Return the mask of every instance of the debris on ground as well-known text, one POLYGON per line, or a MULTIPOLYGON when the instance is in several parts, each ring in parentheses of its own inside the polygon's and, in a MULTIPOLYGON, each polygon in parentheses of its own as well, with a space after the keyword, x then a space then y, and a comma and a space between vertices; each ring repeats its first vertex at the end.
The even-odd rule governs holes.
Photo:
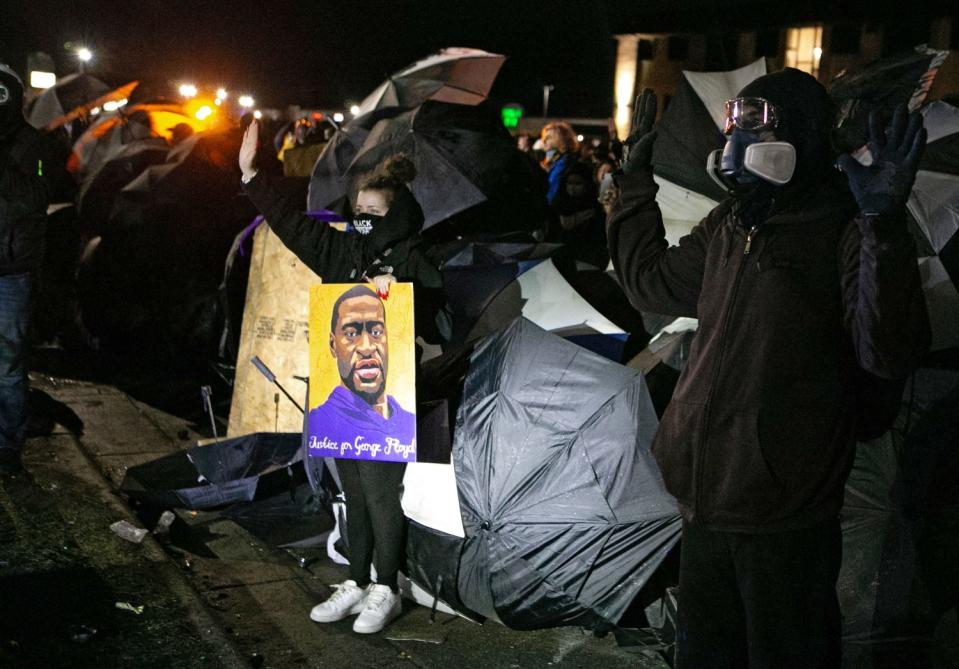
POLYGON ((137 615, 141 615, 144 611, 145 607, 144 605, 134 605, 128 602, 115 602, 115 608, 122 610, 126 610, 131 612, 137 615))
POLYGON ((110 525, 110 529, 118 536, 133 543, 140 544, 148 532, 146 529, 136 527, 124 519, 110 525))

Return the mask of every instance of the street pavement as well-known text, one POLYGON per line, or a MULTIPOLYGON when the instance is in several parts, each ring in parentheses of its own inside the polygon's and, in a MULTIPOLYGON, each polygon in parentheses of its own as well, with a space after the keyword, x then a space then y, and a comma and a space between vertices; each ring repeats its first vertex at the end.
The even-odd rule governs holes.
MULTIPOLYGON (((329 585, 347 579, 346 567, 334 565, 320 548, 277 549, 227 513, 176 511, 178 517, 167 535, 148 535, 139 545, 123 540, 108 528, 119 519, 151 530, 158 510, 132 509, 117 490, 128 468, 192 446, 207 428, 154 408, 109 385, 34 374, 32 385, 46 397, 45 411, 54 416, 51 433, 30 439, 25 452, 26 473, 0 481, 0 667, 329 667, 586 668, 666 668, 667 664, 656 650, 619 645, 612 634, 602 638, 572 627, 519 633, 492 622, 482 625, 439 613, 431 623, 429 609, 405 601, 404 614, 381 635, 356 635, 349 620, 321 626, 308 619, 309 609, 330 594, 329 585)), ((326 515, 303 518, 320 532, 330 524, 326 515)))

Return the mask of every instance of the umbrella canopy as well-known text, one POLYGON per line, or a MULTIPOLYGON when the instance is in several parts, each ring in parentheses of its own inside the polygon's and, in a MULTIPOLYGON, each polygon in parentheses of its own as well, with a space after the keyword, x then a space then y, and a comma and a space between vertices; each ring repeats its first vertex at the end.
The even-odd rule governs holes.
POLYGON ((112 208, 113 201, 117 194, 123 187, 151 165, 163 163, 170 148, 162 138, 149 137, 124 144, 109 144, 106 151, 84 175, 80 183, 77 195, 77 209, 87 221, 94 223, 93 232, 99 232, 100 224, 104 223, 112 208))
POLYGON ((143 104, 125 107, 113 115, 102 118, 88 128, 75 144, 67 167, 69 171, 82 175, 94 163, 110 153, 112 149, 118 145, 149 137, 158 137, 170 142, 173 138, 172 129, 180 123, 185 123, 198 132, 206 127, 198 120, 187 115, 181 107, 176 105, 143 104))
POLYGON ((74 108, 65 114, 48 123, 45 127, 48 130, 52 130, 83 116, 89 115, 91 111, 98 107, 102 107, 108 103, 124 101, 128 100, 132 93, 139 83, 138 81, 133 81, 123 86, 108 92, 91 101, 82 104, 74 108))
POLYGON ((838 107, 835 136, 838 148, 843 151, 853 151, 863 146, 868 138, 867 122, 870 112, 875 109, 880 111, 884 119, 890 119, 895 108, 900 104, 907 104, 911 112, 919 109, 935 79, 936 74, 949 53, 920 46, 910 52, 882 59, 858 70, 841 72, 828 86, 830 96, 838 107))
POLYGON ((96 99, 108 92, 110 88, 107 84, 87 74, 72 74, 58 80, 56 84, 43 92, 34 102, 28 114, 27 119, 32 126, 38 129, 44 128, 72 110, 96 99))
POLYGON ((394 74, 379 86, 361 102, 359 115, 387 107, 413 108, 428 100, 433 100, 459 104, 474 105, 486 99, 490 89, 506 57, 502 55, 469 48, 446 48, 421 60, 394 74))
POLYGON ((580 295, 563 276, 549 257, 560 246, 544 244, 477 244, 470 245, 445 263, 442 268, 445 289, 453 310, 453 342, 465 342, 495 332, 522 316, 539 326, 612 360, 621 360, 628 334, 580 295))
POLYGON ((934 102, 923 109, 924 120, 928 133, 927 144, 907 206, 920 255, 920 268, 933 336, 933 351, 959 346, 959 109, 943 102, 934 102))
MULTIPOLYGON (((309 205, 310 210, 326 209, 343 198, 354 194, 358 179, 372 171, 386 158, 399 153, 407 154, 416 166, 417 176, 411 185, 412 191, 424 211, 426 228, 485 201, 490 194, 501 191, 514 173, 517 153, 509 135, 493 112, 484 106, 467 106, 429 101, 415 109, 376 122, 351 162, 342 180, 314 178, 311 183, 309 205)), ((320 163, 325 161, 326 152, 320 156, 320 163)), ((343 150, 347 156, 351 148, 343 150)), ((354 140, 342 140, 352 144, 354 140)))
MULTIPOLYGON (((371 128, 382 118, 390 116, 390 112, 373 112, 356 118, 348 124, 339 128, 324 148, 313 167, 307 197, 309 211, 318 211, 324 209, 333 209, 345 217, 349 211, 348 197, 350 179, 346 175, 350 165, 360 150, 369 134, 371 128)), ((397 108, 392 115, 400 113, 397 108)))
POLYGON ((735 96, 748 83, 766 73, 765 59, 760 59, 737 70, 717 72, 698 72, 684 71, 675 93, 657 125, 658 136, 654 145, 653 166, 656 175, 680 187, 716 200, 725 196, 724 191, 710 178, 705 169, 707 158, 710 152, 723 147, 726 139, 723 135, 724 121, 724 103, 735 96))
POLYGON ((649 447, 658 423, 641 374, 611 362, 547 332, 522 318, 481 342, 473 354, 458 416, 453 455, 466 537, 459 565, 458 593, 468 608, 519 630, 574 624, 597 629, 615 623, 679 537, 681 522, 673 499, 666 493, 649 447))

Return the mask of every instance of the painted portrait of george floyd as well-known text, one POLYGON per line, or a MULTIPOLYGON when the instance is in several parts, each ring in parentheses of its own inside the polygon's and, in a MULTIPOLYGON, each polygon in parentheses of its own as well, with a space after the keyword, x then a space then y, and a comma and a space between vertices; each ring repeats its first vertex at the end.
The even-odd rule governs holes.
POLYGON ((326 284, 310 287, 310 407, 308 419, 309 456, 396 462, 416 462, 415 355, 412 284, 391 285, 388 300, 381 299, 372 286, 364 284, 326 284))

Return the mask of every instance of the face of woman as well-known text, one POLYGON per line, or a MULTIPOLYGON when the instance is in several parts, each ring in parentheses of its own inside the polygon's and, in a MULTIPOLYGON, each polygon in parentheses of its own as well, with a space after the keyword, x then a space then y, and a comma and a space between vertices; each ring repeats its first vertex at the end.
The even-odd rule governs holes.
POLYGON ((389 209, 389 203, 387 199, 387 195, 384 191, 372 190, 362 190, 357 194, 356 205, 354 209, 354 213, 361 214, 371 214, 381 216, 385 216, 389 209))

